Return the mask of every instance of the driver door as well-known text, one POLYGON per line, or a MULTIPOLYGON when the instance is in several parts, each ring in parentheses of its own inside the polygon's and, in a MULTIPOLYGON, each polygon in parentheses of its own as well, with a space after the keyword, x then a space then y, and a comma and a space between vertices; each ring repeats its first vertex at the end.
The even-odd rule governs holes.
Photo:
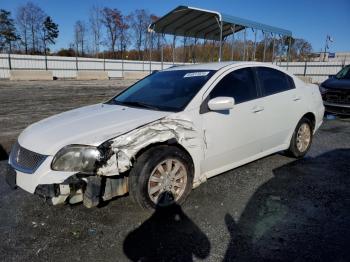
POLYGON ((234 167, 253 160, 252 158, 261 152, 262 148, 261 139, 263 136, 263 109, 259 91, 256 82, 254 72, 250 67, 233 70, 217 81, 215 86, 209 93, 208 97, 205 98, 203 103, 207 104, 209 100, 218 97, 233 97, 235 101, 235 105, 232 109, 224 111, 211 111, 208 109, 201 113, 206 141, 205 158, 202 164, 202 172, 207 173, 207 176, 215 175, 217 171, 223 172, 234 167), (210 171, 215 171, 211 175, 210 171))

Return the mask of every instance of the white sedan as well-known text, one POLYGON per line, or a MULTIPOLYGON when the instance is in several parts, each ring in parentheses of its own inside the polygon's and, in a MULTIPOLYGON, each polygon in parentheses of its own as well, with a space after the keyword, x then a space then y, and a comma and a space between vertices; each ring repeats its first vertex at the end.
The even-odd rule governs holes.
POLYGON ((322 123, 324 108, 319 90, 316 85, 308 84, 278 67, 266 63, 246 62, 239 63, 227 62, 175 67, 152 74, 133 85, 107 102, 80 108, 53 116, 31 125, 22 132, 10 154, 7 180, 10 185, 44 197, 52 204, 83 202, 86 207, 97 206, 100 202, 129 193, 133 200, 144 208, 152 208, 184 202, 191 190, 213 176, 276 152, 287 150, 291 156, 298 158, 303 157, 310 148, 313 135, 322 123))

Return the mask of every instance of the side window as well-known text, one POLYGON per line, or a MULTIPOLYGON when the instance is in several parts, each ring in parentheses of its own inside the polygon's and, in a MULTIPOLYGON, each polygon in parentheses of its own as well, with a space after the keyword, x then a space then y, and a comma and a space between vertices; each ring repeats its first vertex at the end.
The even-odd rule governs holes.
POLYGON ((210 99, 217 97, 224 96, 233 97, 236 104, 244 102, 255 99, 259 96, 258 95, 254 75, 254 74, 251 68, 242 68, 244 69, 239 69, 232 72, 227 75, 222 79, 220 81, 213 89, 210 94, 210 99))
POLYGON ((295 88, 294 82, 293 79, 281 71, 270 68, 264 67, 258 67, 257 70, 257 74, 262 91, 264 96, 267 96, 281 92, 282 92, 295 88))

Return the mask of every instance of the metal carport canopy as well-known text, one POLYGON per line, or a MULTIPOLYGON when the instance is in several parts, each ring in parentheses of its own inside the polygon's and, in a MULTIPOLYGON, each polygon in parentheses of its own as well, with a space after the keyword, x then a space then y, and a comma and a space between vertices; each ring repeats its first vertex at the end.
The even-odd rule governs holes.
POLYGON ((214 11, 185 6, 179 6, 156 21, 149 25, 149 30, 159 33, 180 36, 192 37, 197 38, 215 40, 219 41, 232 34, 233 33, 240 31, 246 28, 252 28, 258 30, 262 30, 263 32, 288 36, 293 36, 291 31, 245 19, 229 15, 224 14, 214 11), (222 37, 220 37, 221 31, 221 25, 222 27, 222 37))

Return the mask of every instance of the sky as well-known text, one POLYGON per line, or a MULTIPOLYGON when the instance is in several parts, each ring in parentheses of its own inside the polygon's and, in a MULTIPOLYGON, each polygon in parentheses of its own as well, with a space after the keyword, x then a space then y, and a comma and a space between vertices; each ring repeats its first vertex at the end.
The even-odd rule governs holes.
MULTIPOLYGON (((68 47, 73 38, 73 25, 78 20, 83 20, 88 21, 89 9, 94 6, 117 8, 125 15, 136 9, 145 9, 158 16, 162 16, 174 8, 179 5, 185 5, 213 10, 263 23, 292 31, 293 37, 300 38, 304 38, 312 44, 314 53, 323 50, 327 33, 333 38, 334 42, 330 44, 330 52, 350 51, 350 0, 288 0, 216 0, 149 0, 145 1, 137 0, 32 0, 30 1, 38 5, 59 24, 60 36, 54 48, 55 50, 68 47)), ((19 6, 26 3, 26 0, 0 0, 0 8, 10 11, 14 14, 19 6)))

